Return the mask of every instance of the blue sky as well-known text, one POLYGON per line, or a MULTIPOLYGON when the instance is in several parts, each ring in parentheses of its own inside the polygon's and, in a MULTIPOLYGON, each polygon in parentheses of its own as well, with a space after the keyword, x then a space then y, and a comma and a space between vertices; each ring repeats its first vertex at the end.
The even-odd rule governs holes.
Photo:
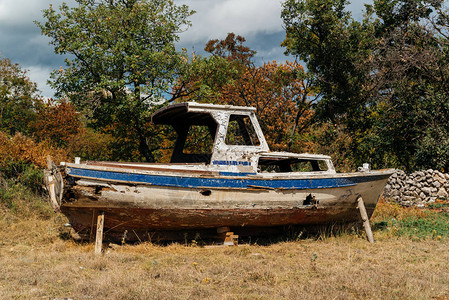
MULTIPOLYGON (((229 31, 244 36, 247 41, 247 46, 257 51, 256 62, 261 63, 273 60, 280 62, 294 59, 283 54, 284 50, 280 45, 285 35, 280 16, 283 0, 176 0, 176 4, 186 4, 197 13, 191 17, 192 27, 180 35, 181 39, 178 46, 200 54, 204 54, 203 49, 209 39, 224 39, 229 31)), ((42 21, 42 10, 48 8, 51 3, 56 8, 64 1, 48 0, 0 0, 0 54, 2 58, 8 58, 14 63, 18 63, 22 68, 28 70, 29 78, 37 83, 42 95, 46 97, 53 97, 53 91, 46 84, 50 71, 64 65, 64 57, 54 54, 53 49, 48 43, 49 39, 41 35, 40 31, 32 21, 37 20, 42 21)), ((363 4, 357 0, 349 6, 355 18, 361 18, 363 4)), ((76 5, 75 0, 67 0, 66 3, 72 6, 76 5)))

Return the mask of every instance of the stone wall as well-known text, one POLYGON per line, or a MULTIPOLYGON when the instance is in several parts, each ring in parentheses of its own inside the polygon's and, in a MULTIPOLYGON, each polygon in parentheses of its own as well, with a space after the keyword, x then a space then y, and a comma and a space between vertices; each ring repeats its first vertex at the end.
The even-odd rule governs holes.
POLYGON ((448 197, 449 185, 449 174, 442 173, 438 171, 429 169, 425 171, 418 171, 407 175, 404 171, 397 171, 390 177, 384 190, 384 197, 393 199, 399 203, 406 206, 413 206, 411 205, 423 206, 427 203, 431 203, 437 199, 443 199, 448 197))

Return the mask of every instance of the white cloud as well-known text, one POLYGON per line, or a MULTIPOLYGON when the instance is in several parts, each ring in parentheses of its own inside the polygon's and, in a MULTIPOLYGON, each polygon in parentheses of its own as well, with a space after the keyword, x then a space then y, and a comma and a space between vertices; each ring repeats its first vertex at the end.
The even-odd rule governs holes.
POLYGON ((282 31, 282 21, 280 17, 282 6, 280 0, 220 0, 218 1, 194 0, 192 1, 178 1, 177 4, 186 4, 197 13, 191 16, 192 26, 189 30, 181 35, 182 41, 188 41, 191 43, 199 41, 205 41, 215 38, 224 38, 228 32, 233 32, 245 37, 259 33, 272 33, 282 31))
POLYGON ((20 26, 35 26, 32 22, 35 20, 42 20, 42 9, 48 9, 51 3, 54 7, 58 7, 64 2, 65 2, 70 6, 74 4, 76 0, 67 0, 63 1, 59 0, 0 0, 0 25, 8 25, 9 27, 20 26))
POLYGON ((38 19, 42 15, 41 10, 48 7, 48 1, 44 0, 36 0, 32 1, 22 0, 0 0, 0 24, 6 24, 11 27, 14 26, 27 26, 33 20, 38 19))

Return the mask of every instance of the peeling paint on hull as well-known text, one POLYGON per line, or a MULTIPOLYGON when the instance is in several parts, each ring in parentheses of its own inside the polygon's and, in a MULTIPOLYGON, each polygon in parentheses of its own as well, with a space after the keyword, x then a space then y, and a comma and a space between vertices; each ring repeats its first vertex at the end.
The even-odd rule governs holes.
POLYGON ((111 238, 118 238, 128 232, 128 239, 143 239, 156 231, 173 230, 212 229, 226 226, 237 228, 267 227, 287 225, 313 225, 356 222, 360 219, 356 203, 358 195, 363 195, 370 216, 374 210, 378 198, 389 175, 371 176, 373 180, 361 180, 355 177, 346 180, 359 183, 341 187, 314 189, 264 189, 256 188, 238 189, 214 187, 208 189, 200 188, 170 187, 150 185, 141 185, 106 182, 92 179, 79 179, 73 186, 67 186, 65 199, 69 199, 61 205, 61 210, 69 219, 74 229, 79 233, 90 234, 97 214, 103 211, 105 215, 105 235, 111 238), (304 205, 304 201, 311 194, 317 203, 304 205))

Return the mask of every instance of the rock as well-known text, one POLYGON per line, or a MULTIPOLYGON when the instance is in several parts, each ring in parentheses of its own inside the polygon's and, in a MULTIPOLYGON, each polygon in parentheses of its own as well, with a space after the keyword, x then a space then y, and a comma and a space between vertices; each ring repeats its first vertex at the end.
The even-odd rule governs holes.
POLYGON ((426 181, 426 176, 422 175, 424 176, 418 178, 417 181, 422 182, 426 181))
POLYGON ((430 195, 431 193, 431 189, 427 187, 425 187, 420 190, 424 193, 426 194, 424 195, 430 195))
POLYGON ((447 192, 444 188, 440 188, 437 193, 437 197, 440 198, 446 198, 448 197, 448 193, 447 192))
POLYGON ((413 204, 413 202, 411 201, 401 201, 401 205, 408 207, 412 206, 413 204))
POLYGON ((437 170, 428 169, 424 171, 417 171, 408 175, 402 171, 397 171, 390 177, 384 190, 385 194, 393 200, 403 205, 407 206, 412 205, 416 206, 428 202, 432 202, 439 198, 449 198, 449 173, 442 173, 437 170))
POLYGON ((435 181, 437 181, 441 183, 444 183, 446 181, 444 176, 442 174, 438 174, 434 176, 435 181))
POLYGON ((414 173, 416 177, 421 177, 425 176, 424 172, 420 171, 414 173))
POLYGON ((440 177, 440 178, 444 176, 443 173, 439 172, 441 171, 435 170, 434 173, 436 175, 440 177))

